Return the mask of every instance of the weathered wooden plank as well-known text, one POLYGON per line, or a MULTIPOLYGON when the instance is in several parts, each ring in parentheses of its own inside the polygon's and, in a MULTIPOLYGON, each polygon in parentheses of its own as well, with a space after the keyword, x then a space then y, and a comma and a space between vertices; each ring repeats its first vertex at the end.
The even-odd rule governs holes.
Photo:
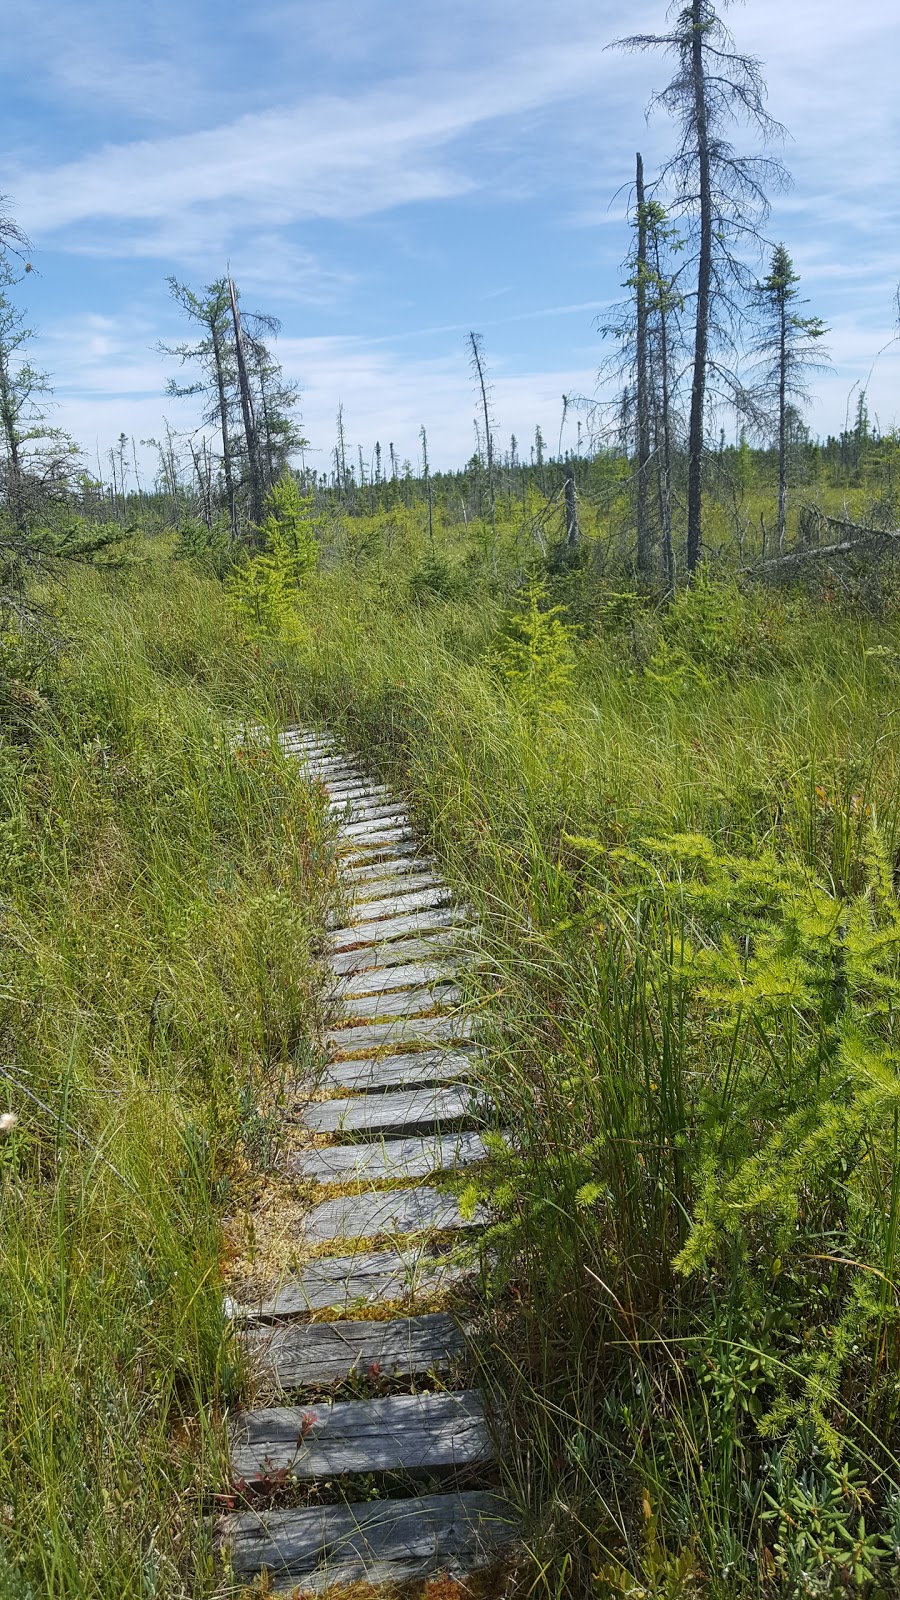
POLYGON ((267 1321, 296 1316, 324 1309, 349 1310, 355 1306, 410 1301, 450 1289, 466 1275, 466 1271, 445 1255, 433 1255, 419 1247, 321 1258, 309 1264, 299 1275, 286 1278, 275 1293, 253 1304, 231 1307, 230 1313, 236 1320, 267 1321))
POLYGON ((339 1196, 321 1203, 305 1218, 305 1236, 308 1243, 315 1244, 343 1238, 373 1238, 385 1235, 399 1236, 481 1226, 488 1215, 483 1207, 478 1207, 473 1215, 464 1217, 455 1198, 428 1187, 384 1191, 367 1191, 360 1194, 339 1196))
POLYGON ((341 812, 348 813, 348 807, 337 808, 329 807, 330 812, 338 819, 342 835, 349 836, 350 828, 365 823, 378 824, 395 823, 403 820, 408 823, 409 819, 406 807, 396 803, 387 803, 358 801, 350 804, 349 815, 341 816, 341 812))
POLYGON ((297 752, 297 759, 301 761, 310 773, 321 779, 338 775, 345 776, 354 780, 365 781, 365 776, 355 764, 341 753, 329 754, 317 754, 313 752, 297 752))
POLYGON ((368 1094, 308 1104, 304 1114, 305 1125, 313 1132, 321 1134, 362 1133, 417 1128, 437 1129, 439 1125, 474 1120, 483 1120, 484 1102, 480 1102, 469 1083, 453 1087, 426 1087, 374 1095, 368 1094))
POLYGON ((326 784, 329 796, 328 807, 330 811, 345 809, 348 802, 354 805, 361 804, 390 803, 392 798, 390 791, 380 786, 360 782, 353 784, 326 784))
POLYGON ((480 1396, 473 1391, 446 1394, 396 1395, 373 1400, 319 1403, 312 1409, 282 1406, 248 1411, 236 1417, 231 1444, 231 1467, 235 1479, 253 1483, 285 1470, 293 1478, 303 1481, 349 1474, 403 1470, 418 1471, 483 1464, 494 1457, 480 1396))
POLYGON ((352 896, 354 907, 361 912, 365 911, 367 903, 425 890, 447 888, 438 875, 427 872, 410 872, 393 874, 376 878, 357 884, 346 884, 346 889, 352 896))
POLYGON ((370 995, 390 993, 394 991, 450 983, 459 973, 460 963, 446 960, 429 962, 411 963, 354 974, 340 980, 332 992, 335 1006, 348 999, 370 995))
POLYGON ((445 904, 451 899, 451 892, 446 884, 422 889, 408 890, 379 899, 356 902, 354 908, 353 923, 396 916, 445 904))
POLYGON ((255 1368, 270 1378, 281 1390, 288 1392, 303 1386, 344 1380, 353 1374, 398 1376, 444 1370, 466 1350, 465 1339, 456 1320, 446 1312, 388 1321, 360 1321, 317 1323, 292 1323, 251 1329, 243 1337, 255 1368))
POLYGON ((333 741, 327 738, 297 738, 281 736, 278 742, 285 752, 293 754, 303 754, 310 758, 339 755, 341 753, 333 741))
POLYGON ((411 1017, 433 1011, 458 1007, 461 999, 461 989, 445 983, 386 992, 345 1000, 334 1007, 333 1016, 342 1022, 354 1020, 386 1020, 392 1017, 411 1017))
POLYGON ((464 1050, 426 1050, 369 1058, 353 1058, 334 1061, 326 1066, 322 1079, 323 1087, 339 1087, 359 1092, 378 1091, 407 1085, 446 1082, 470 1076, 478 1052, 464 1050))
POLYGON ((455 960, 463 955, 465 932, 423 930, 423 937, 362 944, 347 951, 334 953, 328 957, 327 964, 337 976, 385 970, 402 963, 436 958, 442 956, 455 960))
POLYGON ((354 895, 349 911, 336 914, 344 920, 333 917, 329 924, 329 929, 337 933, 356 926, 361 922, 387 918, 442 906, 451 900, 451 892, 448 887, 438 881, 421 885, 418 878, 412 878, 408 881, 415 887, 406 888, 403 879, 388 881, 387 887, 392 893, 384 893, 366 898, 354 895))
POLYGON ((345 1182, 351 1180, 375 1182, 403 1178, 410 1179, 427 1176, 440 1170, 452 1170, 486 1159, 488 1152, 480 1135, 469 1130, 450 1134, 383 1139, 378 1144, 349 1144, 317 1149, 290 1157, 285 1168, 290 1175, 321 1183, 345 1182))
POLYGON ((443 1572, 457 1579, 490 1565, 516 1540, 517 1521, 512 1507, 499 1496, 484 1490, 303 1508, 236 1512, 220 1521, 217 1535, 230 1550, 232 1570, 242 1580, 267 1569, 276 1583, 284 1579, 299 1582, 305 1592, 317 1592, 325 1587, 367 1580, 372 1584, 398 1584, 443 1572))
POLYGON ((386 824, 383 829, 377 824, 363 824, 352 824, 346 828, 338 828, 339 837, 344 841, 348 841, 355 846, 363 843, 373 848, 391 845, 402 845, 407 850, 414 845, 414 835, 408 826, 393 826, 386 824))
POLYGON ((355 845, 361 842, 382 844, 412 841, 413 837, 406 814, 394 818, 376 819, 339 825, 338 832, 341 839, 353 841, 355 845))
POLYGON ((370 861, 367 856, 363 864, 356 866, 347 865, 348 857, 342 857, 342 866, 343 874, 347 881, 355 885, 362 884, 385 875, 415 873, 434 867, 434 860, 427 856, 405 855, 394 855, 388 854, 385 860, 370 861))
POLYGON ((420 1018, 399 1018, 385 1022, 329 1030, 325 1037, 332 1055, 362 1055, 391 1047, 396 1048, 415 1043, 455 1042, 473 1037, 474 1029, 473 1017, 452 1015, 420 1018))
POLYGON ((393 939, 431 931, 467 925, 470 919, 462 908, 450 906, 422 910, 379 920, 367 920, 334 932, 331 936, 332 949, 337 952, 365 942, 387 942, 393 939))

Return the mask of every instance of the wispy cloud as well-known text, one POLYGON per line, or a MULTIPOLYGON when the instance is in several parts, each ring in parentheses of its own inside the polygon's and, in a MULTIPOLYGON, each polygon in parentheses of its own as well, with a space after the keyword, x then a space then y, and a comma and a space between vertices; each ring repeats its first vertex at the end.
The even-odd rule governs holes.
MULTIPOLYGON (((499 65, 473 74, 383 84, 356 99, 324 94, 297 105, 253 113, 198 133, 108 145, 74 162, 27 171, 6 171, 5 184, 17 200, 22 221, 38 239, 78 226, 102 225, 95 248, 153 254, 169 253, 182 233, 226 236, 248 223, 282 227, 305 218, 355 218, 418 200, 456 197, 489 178, 452 164, 451 146, 475 129, 596 87, 597 76, 610 73, 610 59, 596 41, 578 49, 567 43, 539 51, 523 51, 499 65), (110 235, 109 224, 129 224, 123 235, 110 235)), ((82 227, 77 243, 90 246, 82 227)))

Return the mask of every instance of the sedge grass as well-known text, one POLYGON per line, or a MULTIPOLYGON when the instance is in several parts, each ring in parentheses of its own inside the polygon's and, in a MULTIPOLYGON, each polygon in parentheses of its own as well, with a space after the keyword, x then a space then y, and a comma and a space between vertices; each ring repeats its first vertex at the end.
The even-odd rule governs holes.
POLYGON ((330 836, 320 802, 270 743, 235 748, 228 728, 241 721, 274 722, 268 662, 238 634, 220 603, 218 585, 169 560, 149 559, 133 572, 73 574, 51 595, 53 646, 10 638, 15 687, 0 744, 3 1048, 0 1105, 19 1119, 0 1144, 0 1595, 67 1599, 211 1595, 223 1579, 211 1549, 210 1516, 225 1485, 224 1418, 241 1391, 242 1371, 223 1316, 223 1214, 242 1203, 242 1188, 266 1158, 265 1113, 283 1071, 303 1072, 318 1001, 314 949, 334 885, 330 836))

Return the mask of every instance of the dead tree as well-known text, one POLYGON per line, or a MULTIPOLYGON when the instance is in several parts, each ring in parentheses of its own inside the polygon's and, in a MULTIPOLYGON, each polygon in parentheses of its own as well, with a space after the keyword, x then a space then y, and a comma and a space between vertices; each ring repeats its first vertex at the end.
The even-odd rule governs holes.
POLYGON ((228 281, 240 399, 245 438, 247 470, 251 522, 257 526, 262 522, 263 506, 263 493, 259 454, 259 439, 252 391, 250 383, 246 350, 237 291, 233 279, 229 276, 228 281))
POLYGON ((485 372, 482 336, 470 331, 469 338, 469 345, 471 353, 471 365, 476 377, 480 393, 484 423, 484 440, 485 460, 488 482, 489 506, 492 535, 496 535, 495 513, 494 457, 493 448, 492 423, 485 372))
MULTIPOLYGON (((692 0, 678 14, 673 31, 663 35, 635 35, 617 42, 628 50, 662 49, 675 57, 676 69, 670 84, 652 100, 672 115, 681 130, 678 148, 662 173, 674 190, 673 205, 689 219, 696 248, 696 284, 694 292, 694 327, 688 443, 687 567, 693 573, 702 556, 703 475, 707 394, 713 343, 725 347, 752 290, 751 278, 737 252, 739 247, 759 243, 761 226, 768 212, 766 185, 786 183, 786 173, 779 162, 762 156, 736 156, 728 137, 734 123, 746 119, 764 141, 783 131, 764 109, 766 92, 759 61, 735 52, 732 38, 711 0, 692 0)), ((726 387, 735 387, 734 374, 719 365, 719 373, 726 387)))
POLYGON ((642 154, 636 153, 636 224, 637 236, 635 290, 637 469, 636 500, 637 544, 637 569, 645 580, 651 578, 654 567, 654 540, 650 517, 651 415, 648 327, 648 233, 642 154))

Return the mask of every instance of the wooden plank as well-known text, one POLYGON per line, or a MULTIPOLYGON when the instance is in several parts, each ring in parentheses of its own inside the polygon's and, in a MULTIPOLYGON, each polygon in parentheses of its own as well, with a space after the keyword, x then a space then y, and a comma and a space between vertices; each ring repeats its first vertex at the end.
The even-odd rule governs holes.
POLYGON ((422 889, 408 890, 379 899, 356 901, 354 907, 353 924, 363 921, 397 916, 413 911, 442 905, 451 900, 451 891, 446 884, 422 889))
POLYGON ((402 817, 356 822, 340 825, 338 831, 341 839, 370 843, 394 843, 406 840, 412 841, 413 837, 407 818, 404 813, 402 817))
POLYGON ((366 1580, 373 1584, 399 1584, 443 1572, 456 1579, 488 1566, 517 1539, 517 1520, 510 1504, 488 1490, 288 1509, 242 1511, 222 1519, 216 1532, 229 1550, 233 1573, 244 1581, 266 1568, 276 1583, 283 1579, 299 1582, 305 1592, 366 1580))
POLYGON ((232 1433, 231 1466, 235 1480, 254 1483, 283 1471, 298 1481, 337 1477, 352 1473, 429 1470, 479 1465, 493 1460, 493 1449, 480 1397, 474 1390, 448 1394, 396 1395, 372 1400, 317 1403, 314 1408, 283 1406, 246 1411, 236 1418, 232 1433))
POLYGON ((467 1039, 473 1036, 474 1024, 471 1015, 450 1017, 398 1018, 390 1021, 329 1030, 324 1037, 332 1055, 355 1055, 368 1054, 391 1047, 395 1049, 414 1043, 432 1044, 467 1039))
POLYGON ((352 999, 346 999, 335 1005, 332 1015, 341 1022, 356 1020, 386 1020, 392 1017, 409 1017, 458 1007, 463 994, 458 986, 445 983, 418 987, 405 990, 382 992, 352 999))
POLYGON ((394 991, 450 983, 459 975, 459 964, 452 961, 435 961, 404 964, 387 968, 352 974, 342 980, 333 988, 332 997, 335 1005, 345 1000, 369 995, 390 993, 394 991))
POLYGON ((484 1106, 468 1083, 453 1087, 426 1087, 374 1095, 361 1095, 308 1104, 304 1114, 305 1124, 312 1132, 322 1134, 360 1133, 417 1128, 437 1129, 440 1125, 483 1119, 484 1106))
POLYGON ((361 884, 385 875, 393 873, 400 874, 415 873, 435 866, 433 858, 426 856, 388 854, 387 860, 369 862, 356 866, 346 865, 348 857, 342 860, 344 878, 354 884, 361 884))
POLYGON ((361 883, 345 884, 352 896, 355 907, 363 909, 367 901, 375 901, 401 894, 413 893, 423 889, 433 889, 445 886, 438 875, 428 872, 409 872, 405 873, 395 873, 370 879, 361 883))
POLYGON ((355 1180, 373 1182, 404 1178, 424 1177, 441 1170, 451 1170, 486 1159, 488 1153, 480 1134, 463 1131, 451 1134, 384 1139, 376 1144, 350 1144, 318 1149, 292 1156, 286 1163, 287 1174, 321 1183, 344 1182, 355 1180))
POLYGON ((356 783, 334 785, 330 783, 326 785, 329 796, 329 809, 340 808, 349 800, 354 802, 367 801, 375 802, 379 801, 390 802, 392 793, 383 786, 373 785, 361 781, 356 783))
POLYGON ((393 939, 435 930, 440 930, 466 925, 470 920, 462 908, 450 906, 408 913, 380 920, 367 920, 337 931, 331 935, 332 949, 338 952, 366 942, 386 942, 393 939))
POLYGON ((433 959, 442 956, 455 960, 464 954, 465 948, 460 933, 452 931, 435 931, 423 930, 423 937, 365 944, 328 956, 327 964, 337 977, 371 971, 383 971, 402 963, 433 959))
MULTIPOLYGON (((386 803, 376 801, 372 802, 359 801, 350 803, 350 814, 340 824, 341 832, 346 834, 351 826, 363 823, 380 823, 393 822, 400 819, 409 820, 406 806, 393 802, 386 803)), ((346 813, 347 805, 342 808, 328 807, 332 814, 339 816, 342 810, 346 813)))
POLYGON ((467 1274, 445 1255, 432 1255, 419 1247, 321 1258, 309 1264, 299 1275, 286 1278, 275 1293, 253 1304, 231 1307, 229 1313, 235 1319, 270 1321, 326 1309, 348 1310, 356 1306, 405 1301, 449 1290, 467 1274))
POLYGON ((373 848, 382 846, 403 845, 405 849, 413 848, 415 841, 411 829, 407 826, 385 824, 383 828, 379 824, 364 823, 351 824, 345 828, 338 828, 339 838, 356 846, 364 844, 373 848))
POLYGON ((444 1370, 466 1351, 465 1340, 456 1320, 446 1312, 427 1315, 388 1321, 358 1321, 319 1323, 292 1323, 253 1329, 244 1338, 254 1366, 286 1393, 304 1386, 345 1380, 353 1374, 397 1376, 444 1370))
POLYGON ((322 1085, 352 1089, 358 1092, 377 1091, 413 1084, 447 1082, 470 1075, 478 1052, 463 1050, 424 1050, 370 1058, 338 1060, 327 1065, 322 1078, 322 1085))
POLYGON ((368 1191, 355 1195, 343 1195, 320 1203, 304 1220, 306 1243, 316 1244, 344 1238, 375 1238, 383 1235, 400 1236, 482 1226, 488 1215, 483 1207, 478 1207, 472 1216, 464 1217, 455 1198, 429 1187, 383 1191, 368 1191))

